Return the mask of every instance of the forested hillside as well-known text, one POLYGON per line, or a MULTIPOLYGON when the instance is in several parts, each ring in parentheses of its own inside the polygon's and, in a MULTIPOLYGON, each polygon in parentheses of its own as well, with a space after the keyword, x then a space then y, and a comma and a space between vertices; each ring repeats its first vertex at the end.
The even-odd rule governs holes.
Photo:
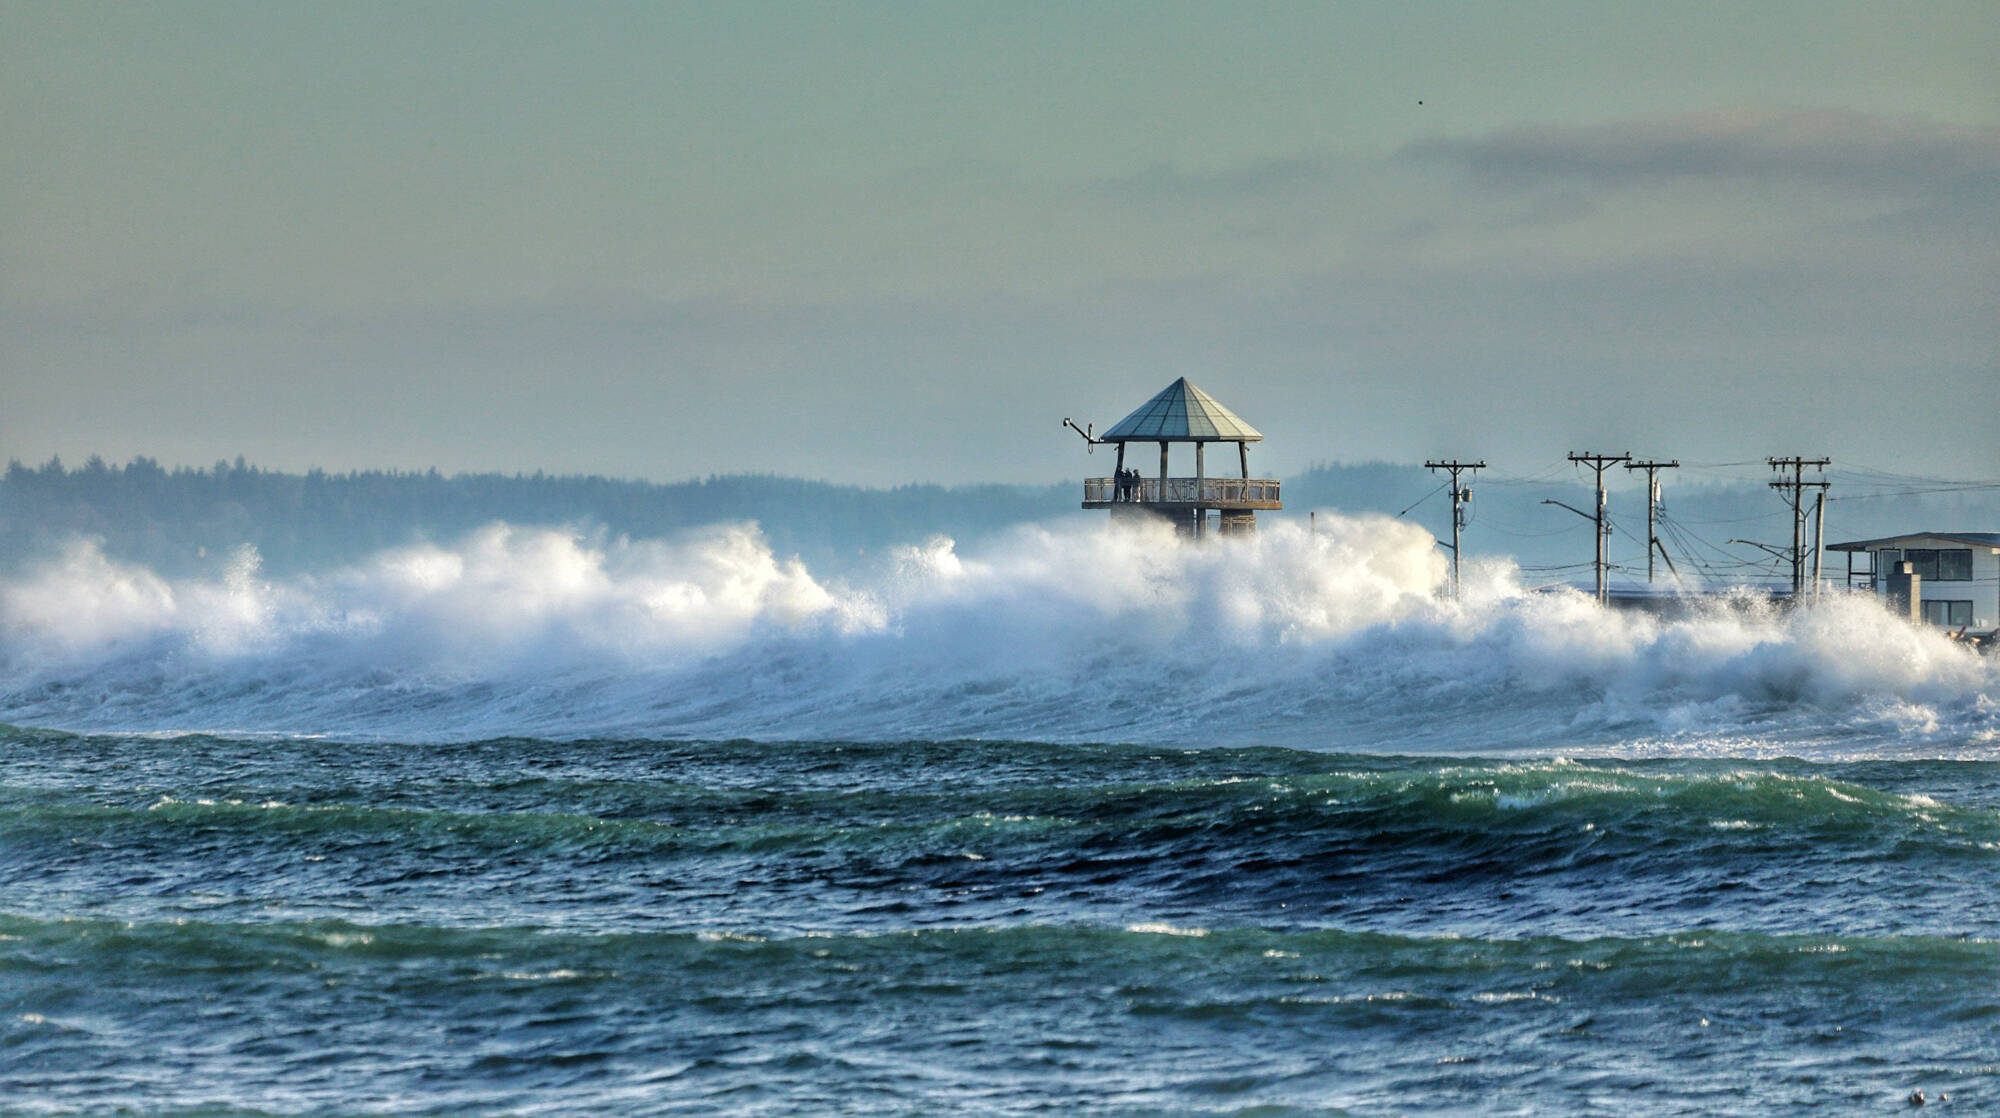
POLYGON ((833 565, 856 549, 943 532, 974 537, 997 525, 1042 518, 1073 504, 1068 487, 916 486, 880 490, 769 476, 737 475, 666 484, 598 477, 371 471, 340 474, 267 472, 242 461, 168 471, 144 457, 118 467, 93 458, 78 470, 54 461, 32 468, 13 462, 0 483, 0 560, 10 565, 59 549, 78 537, 100 539, 107 553, 171 573, 213 569, 216 559, 246 542, 258 550, 268 571, 278 573, 345 562, 388 547, 452 538, 491 522, 565 526, 637 537, 667 536, 696 524, 738 520, 757 520, 777 551, 833 565))

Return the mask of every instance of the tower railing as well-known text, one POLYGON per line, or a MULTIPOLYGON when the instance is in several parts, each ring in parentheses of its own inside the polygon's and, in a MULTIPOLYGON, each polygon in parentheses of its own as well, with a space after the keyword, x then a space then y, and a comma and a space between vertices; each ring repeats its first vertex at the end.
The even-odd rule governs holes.
POLYGON ((1140 477, 1121 492, 1116 477, 1085 478, 1084 503, 1089 504, 1112 504, 1119 503, 1196 505, 1215 507, 1274 505, 1280 502, 1280 480, 1267 478, 1175 477, 1140 477))

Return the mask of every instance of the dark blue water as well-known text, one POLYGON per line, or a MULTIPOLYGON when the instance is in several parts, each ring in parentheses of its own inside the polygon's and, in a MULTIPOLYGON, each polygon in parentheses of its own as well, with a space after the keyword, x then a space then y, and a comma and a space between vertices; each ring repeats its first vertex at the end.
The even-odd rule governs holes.
POLYGON ((502 740, 457 744, 59 734, 7 729, 0 742, 0 1099, 12 1113, 391 1114, 498 1113, 1849 1113, 1903 1108, 1913 1088, 1964 1112, 2000 1112, 2000 764, 1977 761, 1483 759, 993 742, 805 743, 502 740))

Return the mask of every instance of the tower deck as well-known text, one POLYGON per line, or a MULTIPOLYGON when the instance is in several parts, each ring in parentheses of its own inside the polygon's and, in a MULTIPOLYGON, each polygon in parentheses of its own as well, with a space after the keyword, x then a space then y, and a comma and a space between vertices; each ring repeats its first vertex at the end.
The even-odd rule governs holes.
POLYGON ((1082 509, 1107 509, 1129 504, 1145 505, 1167 511, 1198 509, 1244 510, 1275 510, 1281 508, 1279 479, 1247 478, 1142 477, 1130 484, 1126 494, 1120 495, 1115 477, 1085 478, 1082 509))

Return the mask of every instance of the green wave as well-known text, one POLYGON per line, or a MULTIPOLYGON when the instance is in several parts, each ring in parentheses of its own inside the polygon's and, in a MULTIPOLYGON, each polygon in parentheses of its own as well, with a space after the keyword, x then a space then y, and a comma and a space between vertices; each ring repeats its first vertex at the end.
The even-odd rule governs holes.
POLYGON ((861 849, 905 844, 1029 840, 1056 832, 1220 841, 1235 833, 1303 838, 1333 834, 1492 835, 1580 826, 1723 843, 1740 837, 1808 834, 1820 843, 1875 842, 1887 837, 1967 849, 1993 849, 2000 841, 2000 809, 1873 787, 1816 772, 1750 767, 1663 769, 1599 763, 1542 762, 1195 776, 1156 782, 1080 783, 1055 787, 940 781, 928 789, 711 787, 618 780, 538 778, 490 783, 450 782, 386 792, 381 803, 355 802, 370 789, 243 787, 163 792, 133 788, 56 789, 0 785, 0 844, 71 839, 137 830, 222 832, 313 840, 339 834, 542 850, 655 853, 776 850, 808 845, 861 849))
POLYGON ((455 927, 320 919, 292 922, 127 921, 0 914, 0 972, 60 967, 194 973, 250 967, 311 972, 337 966, 402 966, 415 962, 482 967, 538 959, 570 968, 556 978, 579 981, 628 979, 662 966, 837 966, 843 962, 924 960, 1005 970, 1025 965, 1142 970, 1147 967, 1238 968, 1244 981, 1326 965, 1382 977, 1520 972, 1759 973, 1774 981, 1791 972, 1822 972, 1886 980, 1920 976, 1928 989, 1949 972, 2000 979, 2000 940, 1948 936, 1775 934, 1696 929, 1639 937, 1459 937, 1329 929, 1201 928, 1154 921, 1127 925, 1033 924, 788 935, 737 930, 581 933, 529 926, 455 927))

